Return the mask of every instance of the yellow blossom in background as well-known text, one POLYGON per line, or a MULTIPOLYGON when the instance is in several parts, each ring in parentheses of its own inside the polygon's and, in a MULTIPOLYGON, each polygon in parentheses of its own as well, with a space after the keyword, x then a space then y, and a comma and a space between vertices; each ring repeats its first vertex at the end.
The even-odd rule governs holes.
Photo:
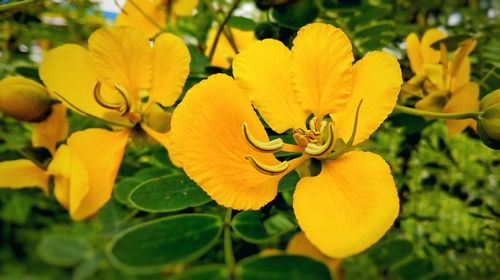
POLYGON ((167 22, 167 12, 170 8, 169 20, 174 21, 177 16, 190 16, 198 4, 198 0, 127 0, 115 21, 116 26, 131 26, 144 32, 148 37, 152 37, 165 30, 167 22))
POLYGON ((295 189, 293 207, 298 222, 308 239, 327 257, 342 258, 359 253, 380 239, 391 226, 399 213, 399 202, 395 185, 389 166, 380 156, 369 152, 351 151, 351 147, 366 141, 394 108, 402 81, 400 68, 396 59, 387 53, 376 51, 368 54, 354 65, 350 41, 341 30, 330 25, 315 23, 301 28, 294 40, 291 51, 279 41, 271 39, 256 42, 237 55, 232 63, 235 79, 223 74, 214 75, 191 88, 174 112, 172 119, 172 133, 169 152, 172 158, 182 166, 186 173, 219 204, 238 210, 257 210, 276 198, 279 180, 289 172, 313 158, 321 160, 321 172, 317 176, 301 178, 295 189), (295 145, 284 143, 280 138, 270 141, 254 107, 274 132, 282 133, 292 128, 295 145), (279 151, 300 152, 300 156, 289 161, 279 162, 273 154, 279 151))
POLYGON ((116 130, 90 129, 74 133, 68 139, 67 144, 60 147, 48 169, 50 174, 55 177, 55 194, 60 203, 69 209, 71 217, 76 220, 84 219, 94 214, 109 200, 117 173, 120 166, 127 142, 132 133, 144 132, 165 146, 168 140, 170 115, 161 109, 160 105, 165 107, 172 106, 180 95, 189 71, 190 56, 187 48, 180 38, 168 33, 163 33, 157 37, 151 46, 145 34, 131 27, 111 27, 98 29, 89 37, 89 51, 78 45, 68 44, 56 48, 47 53, 40 67, 40 76, 49 89, 65 104, 75 111, 104 121, 112 125, 116 130))
MULTIPOLYGON (((441 44, 440 50, 431 49, 432 44, 442 39, 446 38, 446 34, 437 29, 430 29, 424 33, 421 42, 415 33, 410 34, 406 39, 408 57, 410 62, 411 68, 415 74, 403 87, 403 96, 416 96, 422 98, 415 104, 415 108, 429 111, 450 113, 471 112, 476 112, 479 108, 479 87, 477 83, 470 81, 470 62, 468 56, 472 51, 476 43, 474 39, 468 39, 462 42, 456 51, 455 51, 451 60, 448 59, 448 52, 444 44, 441 44)), ((476 128, 476 121, 472 119, 458 120, 450 119, 446 121, 449 136, 459 133, 467 127, 476 128)))
MULTIPOLYGON (((235 47, 239 51, 241 51, 250 45, 256 40, 255 37, 254 31, 248 31, 242 30, 235 28, 226 28, 224 32, 220 36, 215 49, 211 63, 212 66, 214 66, 226 69, 231 66, 231 62, 236 53, 235 47), (231 37, 232 42, 236 45, 232 46, 228 37, 231 37)), ((205 51, 205 55, 209 56, 214 43, 218 27, 215 27, 210 30, 208 34, 206 47, 205 51)))
MULTIPOLYGON (((20 159, 0 162, 0 188, 17 188, 36 187, 40 188, 47 193, 48 189, 49 175, 46 170, 46 166, 41 166, 41 163, 36 163, 28 159, 20 159)), ((66 138, 68 131, 68 125, 66 117, 66 109, 62 103, 53 103, 49 108, 50 113, 41 120, 35 122, 31 122, 32 128, 32 147, 38 147, 45 148, 53 155, 56 150, 56 144, 66 138)), ((28 108, 24 108, 19 112, 30 111, 36 110, 30 105, 29 98, 33 95, 19 94, 15 99, 16 105, 12 104, 13 100, 6 100, 5 91, 11 87, 15 87, 19 90, 34 89, 42 95, 50 96, 44 86, 32 80, 27 79, 23 77, 8 77, 0 81, 0 95, 1 103, 23 108, 28 102, 28 108)), ((5 107, 1 106, 0 111, 5 107)))

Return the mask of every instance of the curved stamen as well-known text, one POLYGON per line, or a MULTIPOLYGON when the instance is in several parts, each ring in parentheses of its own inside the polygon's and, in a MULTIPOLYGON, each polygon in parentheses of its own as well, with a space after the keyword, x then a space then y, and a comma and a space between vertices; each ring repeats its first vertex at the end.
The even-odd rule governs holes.
POLYGON ((333 123, 329 123, 327 127, 327 138, 324 144, 323 145, 319 145, 311 143, 307 145, 304 151, 308 154, 314 156, 320 156, 324 154, 328 153, 332 150, 333 146, 334 130, 333 123))
POLYGON ((283 161, 276 165, 268 165, 261 162, 256 159, 253 156, 249 155, 245 157, 256 170, 264 174, 273 176, 282 174, 284 172, 288 169, 289 165, 288 161, 283 161))
POLYGON ((115 102, 112 102, 104 99, 101 92, 101 82, 99 81, 95 84, 93 93, 95 99, 98 104, 105 108, 115 110, 120 109, 123 105, 123 104, 115 102))
POLYGON ((250 145, 251 146, 258 151, 263 152, 268 152, 272 153, 280 151, 284 145, 284 143, 281 138, 280 140, 279 138, 268 142, 262 142, 258 140, 249 132, 248 125, 245 121, 242 125, 242 131, 245 138, 250 145))
POLYGON ((120 108, 120 112, 122 116, 126 115, 127 114, 131 111, 131 104, 133 104, 132 101, 127 93, 127 91, 122 87, 117 84, 114 85, 115 88, 119 93, 125 102, 124 107, 120 108))

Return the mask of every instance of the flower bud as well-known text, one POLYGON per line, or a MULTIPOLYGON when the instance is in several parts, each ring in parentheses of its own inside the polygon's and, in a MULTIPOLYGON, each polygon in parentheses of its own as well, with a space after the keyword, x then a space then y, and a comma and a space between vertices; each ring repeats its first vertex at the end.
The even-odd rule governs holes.
POLYGON ((478 121, 478 134, 485 145, 489 146, 491 148, 496 149, 500 149, 500 88, 486 95, 481 101, 480 106, 481 114, 478 121))
POLYGON ((45 119, 50 114, 51 104, 51 100, 47 90, 44 86, 32 80, 18 76, 8 77, 0 81, 0 111, 7 115, 22 121, 36 122, 45 119))

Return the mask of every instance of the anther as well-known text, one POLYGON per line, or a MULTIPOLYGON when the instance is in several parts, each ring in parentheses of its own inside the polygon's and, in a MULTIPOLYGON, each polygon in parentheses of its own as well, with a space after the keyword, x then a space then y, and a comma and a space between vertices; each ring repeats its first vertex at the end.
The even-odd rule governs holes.
POLYGON ((334 141, 334 130, 333 123, 329 123, 327 127, 327 138, 324 144, 323 145, 319 145, 311 143, 307 145, 304 151, 308 154, 312 156, 320 156, 328 153, 332 150, 334 141))
POLYGON ((272 153, 280 151, 284 145, 284 143, 281 138, 280 140, 279 138, 268 142, 262 142, 258 140, 249 132, 248 125, 245 121, 242 125, 242 131, 245 138, 250 145, 252 147, 258 151, 263 152, 267 152, 272 153))
POLYGON ((249 155, 245 157, 256 170, 264 174, 273 176, 282 174, 284 172, 288 169, 289 165, 288 161, 283 161, 276 165, 268 165, 261 162, 256 159, 253 156, 249 155))

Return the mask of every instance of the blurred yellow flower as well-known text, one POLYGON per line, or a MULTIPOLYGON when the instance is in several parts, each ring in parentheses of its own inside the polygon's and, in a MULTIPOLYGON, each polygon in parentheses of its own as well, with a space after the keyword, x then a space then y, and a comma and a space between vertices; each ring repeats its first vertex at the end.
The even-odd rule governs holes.
POLYGON ((259 209, 276 197, 278 183, 284 175, 313 158, 321 160, 321 172, 318 176, 301 178, 295 189, 293 207, 300 226, 310 241, 324 254, 330 257, 341 258, 361 252, 381 238, 393 223, 399 212, 397 190, 388 165, 380 156, 368 152, 352 151, 352 147, 365 141, 378 127, 394 108, 402 81, 400 68, 396 59, 385 52, 372 52, 354 64, 350 41, 341 30, 330 25, 315 22, 300 29, 291 50, 278 41, 270 39, 256 42, 236 56, 233 62, 234 79, 224 74, 214 75, 191 88, 174 112, 172 119, 172 133, 169 152, 172 158, 182 166, 187 174, 195 181, 219 204, 239 210, 259 209), (286 144, 280 139, 270 140, 254 109, 257 109, 270 128, 280 134, 292 128, 296 145, 286 144), (289 161, 279 162, 273 154, 279 151, 300 152, 301 156, 289 161))
MULTIPOLYGON (((212 58, 211 65, 214 66, 226 69, 231 66, 231 62, 236 53, 235 47, 239 51, 241 51, 253 43, 255 39, 254 31, 248 31, 242 30, 235 28, 227 28, 226 31, 221 34, 218 41, 212 58), (230 35, 232 42, 234 42, 235 46, 232 46, 228 37, 230 35)), ((205 51, 205 55, 209 56, 211 50, 213 47, 218 27, 215 27, 210 30, 208 34, 206 47, 205 51)))
POLYGON ((165 30, 167 19, 167 12, 170 11, 169 18, 171 21, 175 21, 176 16, 190 16, 198 4, 198 0, 127 0, 123 7, 121 13, 116 17, 115 24, 118 26, 130 26, 138 29, 144 32, 148 37, 152 37, 165 30))
POLYGON ((75 44, 66 44, 49 51, 44 58, 40 67, 40 75, 50 91, 60 98, 62 102, 77 112, 105 121, 117 128, 114 132, 103 129, 89 129, 72 134, 68 139, 67 144, 60 147, 48 169, 50 174, 55 176, 55 194, 60 203, 69 209, 72 218, 78 220, 88 217, 96 213, 110 198, 115 179, 130 135, 139 131, 143 131, 166 147, 169 135, 169 123, 170 115, 162 110, 160 106, 172 106, 181 93, 189 71, 190 56, 187 48, 180 38, 168 33, 163 33, 155 39, 152 47, 144 33, 130 27, 111 27, 97 30, 89 38, 89 51, 75 44))
MULTIPOLYGON (((407 96, 412 95, 422 98, 415 104, 415 108, 429 111, 450 113, 469 112, 476 112, 479 108, 479 87, 477 83, 470 81, 470 63, 468 56, 472 51, 476 43, 474 39, 468 39, 462 42, 458 49, 454 53, 453 57, 449 62, 448 57, 448 52, 445 45, 441 43, 440 50, 434 50, 431 45, 440 40, 446 38, 446 34, 437 29, 429 29, 424 33, 421 42, 415 33, 411 33, 406 39, 407 52, 411 68, 415 74, 403 87, 403 94, 407 96)), ((464 130, 468 126, 475 129, 476 125, 476 121, 472 119, 458 120, 450 119, 446 121, 449 137, 464 130)))

